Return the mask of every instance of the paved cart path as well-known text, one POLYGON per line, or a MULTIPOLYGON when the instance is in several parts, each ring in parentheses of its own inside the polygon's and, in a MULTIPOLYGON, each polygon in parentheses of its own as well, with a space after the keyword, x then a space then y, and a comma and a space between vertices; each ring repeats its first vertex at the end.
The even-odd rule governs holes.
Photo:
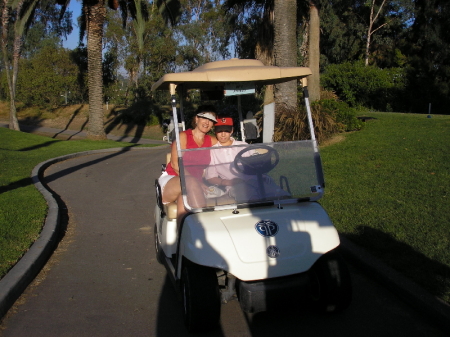
MULTIPOLYGON (((148 150, 96 154, 77 158, 56 164, 46 170, 45 179, 51 189, 59 195, 68 209, 69 222, 66 235, 47 265, 2 322, 0 335, 5 337, 62 336, 188 336, 182 323, 182 310, 164 268, 156 262, 153 244, 153 210, 155 202, 153 183, 158 176, 168 147, 148 150)), ((394 294, 371 280, 367 276, 351 266, 351 270, 354 283, 354 300, 349 310, 337 315, 321 316, 297 312, 264 313, 253 315, 244 315, 240 309, 238 302, 234 301, 222 306, 221 326, 218 330, 201 336, 425 336, 448 336, 424 318, 421 313, 415 311, 399 300, 394 294)))

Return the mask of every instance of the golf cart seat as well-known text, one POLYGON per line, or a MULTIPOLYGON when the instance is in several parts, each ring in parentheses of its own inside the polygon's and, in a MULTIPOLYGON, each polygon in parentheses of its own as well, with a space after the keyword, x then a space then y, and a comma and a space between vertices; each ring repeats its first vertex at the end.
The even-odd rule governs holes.
POLYGON ((164 207, 164 211, 169 220, 173 220, 177 218, 177 204, 176 202, 172 202, 168 204, 165 204, 164 207))
POLYGON ((163 217, 167 216, 168 220, 173 220, 177 218, 177 206, 176 202, 171 202, 167 204, 163 204, 162 200, 162 196, 160 184, 159 183, 157 178, 155 181, 156 197, 156 201, 158 206, 160 210, 161 217, 163 217))

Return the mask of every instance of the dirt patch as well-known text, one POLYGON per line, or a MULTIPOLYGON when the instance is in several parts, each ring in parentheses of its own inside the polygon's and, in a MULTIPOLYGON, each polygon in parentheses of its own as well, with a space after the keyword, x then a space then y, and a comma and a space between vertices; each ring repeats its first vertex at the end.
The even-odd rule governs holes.
MULTIPOLYGON (((20 125, 30 125, 53 128, 64 130, 84 131, 88 132, 89 106, 86 104, 77 104, 63 107, 50 111, 34 108, 19 108, 17 113, 20 125)), ((107 111, 105 108, 104 116, 105 130, 107 134, 124 137, 135 137, 162 140, 163 134, 161 127, 157 125, 146 126, 137 124, 132 122, 123 122, 117 112, 121 109, 110 104, 107 111)), ((8 123, 9 117, 9 104, 6 102, 0 102, 0 120, 8 123)), ((72 137, 71 139, 77 139, 72 137)))
POLYGON ((337 134, 331 137, 331 138, 326 140, 320 144, 320 147, 323 147, 335 144, 341 142, 345 140, 345 135, 343 134, 337 134))

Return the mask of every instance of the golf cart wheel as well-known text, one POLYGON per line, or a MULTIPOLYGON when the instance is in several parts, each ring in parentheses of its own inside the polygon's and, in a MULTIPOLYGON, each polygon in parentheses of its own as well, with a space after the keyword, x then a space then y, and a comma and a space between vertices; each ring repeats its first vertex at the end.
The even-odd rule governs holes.
POLYGON ((184 259, 182 273, 182 290, 184 313, 184 322, 189 332, 201 331, 214 328, 219 324, 221 304, 220 293, 216 273, 214 269, 198 265, 184 259))
POLYGON ((156 258, 158 262, 158 263, 162 264, 164 263, 164 259, 165 257, 160 244, 159 242, 159 238, 157 230, 157 224, 155 224, 154 227, 154 238, 155 246, 156 258))
POLYGON ((346 265, 339 253, 335 251, 331 251, 319 258, 310 271, 310 293, 314 309, 319 312, 326 313, 338 312, 347 308, 350 304, 352 297, 352 287, 350 274, 346 265))

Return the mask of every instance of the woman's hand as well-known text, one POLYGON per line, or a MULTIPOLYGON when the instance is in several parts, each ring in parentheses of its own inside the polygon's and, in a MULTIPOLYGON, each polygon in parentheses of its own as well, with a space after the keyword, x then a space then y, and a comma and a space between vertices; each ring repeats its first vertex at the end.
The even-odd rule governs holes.
POLYGON ((222 179, 222 183, 221 181, 220 185, 225 186, 232 186, 238 184, 243 183, 243 180, 239 178, 234 178, 230 180, 228 180, 222 179))

